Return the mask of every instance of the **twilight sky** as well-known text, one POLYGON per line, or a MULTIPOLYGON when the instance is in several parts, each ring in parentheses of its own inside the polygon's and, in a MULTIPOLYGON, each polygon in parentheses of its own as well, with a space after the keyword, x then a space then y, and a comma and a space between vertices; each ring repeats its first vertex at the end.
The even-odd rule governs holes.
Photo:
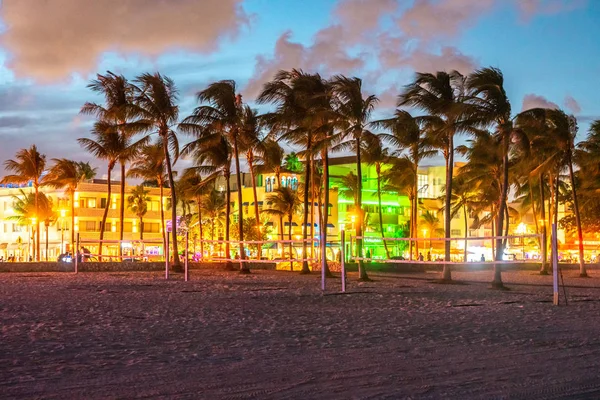
POLYGON ((580 122, 580 138, 584 138, 590 120, 600 118, 600 11, 600 0, 202 0, 0 0, 0 162, 12 157, 16 150, 34 144, 49 157, 65 157, 81 160, 91 159, 78 146, 76 138, 86 136, 91 120, 77 114, 84 101, 101 101, 85 87, 96 72, 114 71, 133 79, 138 73, 159 71, 174 79, 180 90, 182 116, 187 115, 195 105, 194 94, 211 81, 235 78, 246 101, 252 101, 264 81, 271 79, 277 70, 298 67, 328 76, 337 73, 360 76, 365 82, 367 90, 380 96, 379 115, 390 113, 401 87, 409 82, 415 71, 426 72, 457 69, 465 74, 480 66, 496 66, 503 71, 514 112, 537 106, 556 105, 577 116, 580 122))

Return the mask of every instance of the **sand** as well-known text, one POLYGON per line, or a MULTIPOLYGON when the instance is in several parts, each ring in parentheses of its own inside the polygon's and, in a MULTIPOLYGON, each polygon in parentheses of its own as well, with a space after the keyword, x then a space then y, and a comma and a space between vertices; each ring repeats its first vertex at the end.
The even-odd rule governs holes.
POLYGON ((225 399, 268 398, 284 399, 515 398, 600 398, 600 278, 580 279, 573 270, 565 275, 569 306, 553 307, 551 277, 541 277, 532 272, 508 272, 503 275, 511 291, 489 290, 490 272, 454 273, 454 277, 469 282, 463 285, 442 285, 432 282, 439 274, 372 274, 375 281, 358 285, 355 275, 350 275, 349 294, 339 295, 339 280, 328 280, 330 295, 321 295, 318 276, 275 271, 257 271, 250 275, 195 269, 189 282, 183 282, 181 274, 166 282, 161 273, 71 273, 0 274, 0 398, 52 398, 61 399, 132 398, 225 399))

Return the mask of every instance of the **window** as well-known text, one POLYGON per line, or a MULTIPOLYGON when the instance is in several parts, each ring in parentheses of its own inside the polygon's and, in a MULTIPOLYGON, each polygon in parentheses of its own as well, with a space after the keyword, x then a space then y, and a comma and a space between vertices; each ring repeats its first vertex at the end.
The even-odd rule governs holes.
POLYGON ((132 232, 132 222, 124 222, 123 228, 123 232, 132 232))
POLYGON ((96 198, 86 197, 81 197, 79 201, 80 207, 83 208, 96 208, 96 198))
POLYGON ((79 221, 79 230, 83 232, 94 232, 96 229, 96 222, 94 221, 79 221))
POLYGON ((292 180, 292 188, 293 190, 297 190, 298 186, 298 180, 295 176, 292 180))
POLYGON ((160 211, 160 202, 158 201, 154 201, 154 200, 147 203, 148 205, 148 211, 160 211))
POLYGON ((272 182, 270 177, 266 178, 265 189, 266 192, 271 192, 272 190, 272 182))
POLYGON ((452 229, 451 232, 451 236, 454 237, 458 237, 462 236, 461 231, 460 229, 452 229))
POLYGON ((143 232, 146 233, 159 233, 160 231, 160 223, 156 223, 144 222, 143 225, 143 232))
POLYGON ((424 174, 418 174, 418 189, 419 193, 422 193, 426 191, 428 186, 428 176, 424 174))
POLYGON ((106 207, 107 202, 107 198, 101 198, 100 207, 100 208, 105 209, 106 207))
POLYGON ((281 185, 282 187, 286 187, 286 183, 287 181, 285 177, 282 177, 281 180, 281 185))
POLYGON ((460 219, 461 217, 461 213, 459 209, 455 214, 454 213, 453 219, 460 219))

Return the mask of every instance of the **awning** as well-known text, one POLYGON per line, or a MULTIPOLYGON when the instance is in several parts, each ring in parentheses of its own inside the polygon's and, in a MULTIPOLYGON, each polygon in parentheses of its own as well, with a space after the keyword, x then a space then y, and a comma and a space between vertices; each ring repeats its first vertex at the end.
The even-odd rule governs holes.
POLYGON ((262 249, 276 249, 277 247, 277 243, 266 243, 268 244, 263 244, 262 249))
MULTIPOLYGON (((263 205, 263 201, 258 201, 258 205, 261 206, 263 205)), ((251 205, 255 205, 254 201, 253 203, 252 201, 251 205)))
POLYGON ((274 226, 274 223, 269 221, 269 222, 266 223, 266 226, 274 226))
MULTIPOLYGON (((292 222, 292 226, 295 227, 299 225, 295 222, 292 222)), ((284 226, 288 226, 290 225, 289 222, 285 222, 284 225, 284 226)))
MULTIPOLYGON (((310 223, 306 223, 305 227, 306 226, 307 227, 311 227, 311 224, 310 223)), ((317 225, 318 224, 314 223, 314 227, 317 227, 317 225)))
POLYGON ((0 243, 0 250, 4 250, 7 249, 8 243, 0 243))
POLYGON ((249 206, 249 202, 243 202, 242 205, 245 206, 249 206))
POLYGON ((328 223, 327 226, 329 228, 333 228, 336 226, 334 224, 328 223))

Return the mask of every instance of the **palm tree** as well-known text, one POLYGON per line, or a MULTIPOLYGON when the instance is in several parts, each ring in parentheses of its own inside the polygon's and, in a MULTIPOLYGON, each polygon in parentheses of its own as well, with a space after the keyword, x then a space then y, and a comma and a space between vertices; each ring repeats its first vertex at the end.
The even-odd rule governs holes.
MULTIPOLYGON (((331 121, 333 113, 331 106, 331 87, 319 74, 311 74, 294 69, 290 71, 279 71, 272 81, 266 83, 257 100, 259 104, 271 103, 276 106, 275 112, 264 116, 266 122, 281 140, 302 148, 307 161, 319 150, 322 154, 322 160, 324 164, 324 184, 327 189, 325 203, 327 207, 328 198, 328 165, 327 150, 330 145, 331 121)), ((308 223, 311 174, 311 169, 307 162, 304 179, 304 216, 302 226, 306 227, 308 223)), ((303 229, 303 261, 301 273, 309 273, 306 242, 308 230, 303 229)), ((323 253, 326 240, 326 211, 325 214, 325 225, 321 220, 321 230, 323 253)))
POLYGON ((556 109, 538 109, 526 110, 518 116, 519 122, 529 136, 530 148, 535 149, 537 166, 530 174, 534 176, 539 176, 541 181, 545 174, 548 178, 548 184, 550 188, 550 218, 554 223, 558 223, 558 201, 560 189, 560 174, 566 168, 569 173, 571 188, 571 197, 575 216, 579 247, 580 277, 586 277, 587 273, 584 259, 583 234, 573 164, 575 149, 574 141, 578 130, 575 117, 567 115, 564 111, 556 109))
POLYGON ((225 218, 225 210, 226 206, 225 199, 222 193, 213 188, 213 189, 201 196, 201 208, 204 214, 205 214, 211 225, 211 239, 216 240, 215 230, 216 226, 223 226, 225 218))
MULTIPOLYGON (((406 154, 401 157, 391 159, 391 167, 384 172, 383 176, 385 181, 384 190, 394 192, 408 196, 411 211, 409 225, 409 235, 412 239, 409 242, 409 259, 413 260, 413 239, 418 239, 417 230, 417 224, 418 188, 414 185, 417 174, 416 164, 410 160, 406 154)), ((414 240, 415 248, 415 252, 418 256, 418 241, 414 240)))
MULTIPOLYGON (((502 168, 500 186, 500 195, 498 200, 497 231, 501 235, 503 231, 504 223, 507 214, 507 200, 510 187, 509 180, 510 151, 514 144, 523 143, 527 141, 522 131, 517 129, 511 116, 511 105, 503 85, 504 81, 502 72, 495 68, 482 68, 470 74, 467 80, 467 86, 472 103, 475 107, 474 119, 479 120, 483 126, 494 126, 494 135, 501 148, 502 168)), ((494 278, 492 282, 492 287, 503 288, 500 265, 494 263, 494 278)), ((495 259, 500 262, 503 258, 505 240, 497 239, 495 259)), ((505 223, 508 224, 508 218, 505 223)))
POLYGON ((204 254, 204 245, 203 241, 204 237, 203 230, 202 200, 202 196, 210 192, 210 188, 207 184, 215 179, 207 180, 203 178, 198 168, 188 168, 183 173, 179 181, 181 184, 185 197, 192 199, 196 202, 200 240, 201 254, 204 254))
POLYGON ((75 245, 75 210, 74 206, 75 200, 75 193, 79 184, 86 180, 91 179, 96 175, 96 168, 92 168, 88 163, 74 161, 63 158, 55 158, 51 160, 54 163, 46 175, 42 178, 42 185, 51 187, 57 189, 64 189, 68 194, 70 199, 71 215, 71 246, 75 245))
MULTIPOLYGON (((255 155, 260 156, 264 150, 264 142, 260 136, 260 124, 258 112, 246 105, 242 108, 239 133, 241 138, 242 146, 245 150, 245 155, 250 173, 253 193, 255 214, 256 229, 261 226, 260 215, 257 192, 255 162, 255 155)), ((257 246, 258 259, 261 259, 261 250, 262 246, 257 246)))
POLYGON ((103 160, 107 160, 107 198, 100 228, 99 257, 101 257, 107 216, 112 203, 111 200, 112 188, 111 175, 116 163, 123 157, 129 158, 138 151, 138 149, 146 143, 148 138, 146 137, 135 143, 131 143, 131 138, 126 135, 120 135, 115 132, 113 124, 102 121, 97 121, 94 125, 92 133, 95 139, 85 138, 81 138, 77 139, 78 143, 87 151, 97 158, 103 160))
POLYGON ((160 203, 161 233, 162 233, 163 245, 166 249, 166 235, 164 209, 164 185, 168 181, 168 177, 165 165, 165 158, 163 146, 160 142, 141 146, 127 173, 128 177, 144 179, 147 182, 155 182, 159 189, 160 203))
POLYGON ((173 81, 169 78, 158 73, 152 74, 146 73, 137 77, 132 85, 134 92, 134 101, 132 109, 132 118, 136 118, 136 130, 158 134, 159 142, 163 146, 164 159, 170 191, 171 203, 172 236, 173 256, 173 268, 177 271, 182 271, 178 251, 176 223, 177 219, 177 196, 176 196, 172 157, 176 160, 179 155, 179 147, 177 137, 173 127, 177 124, 179 115, 179 108, 176 103, 178 99, 178 91, 173 81))
MULTIPOLYGON (((362 209, 362 162, 361 158, 363 137, 368 133, 366 127, 377 102, 378 98, 374 95, 364 97, 362 91, 362 80, 358 78, 349 78, 341 75, 337 75, 332 79, 331 84, 334 95, 334 107, 337 114, 338 127, 341 131, 341 137, 350 139, 349 147, 353 149, 356 155, 357 180, 357 196, 355 202, 356 213, 358 213, 356 235, 361 238, 363 234, 363 229, 362 225, 364 217, 362 209)), ((357 239, 357 250, 359 257, 359 272, 360 280, 369 280, 362 258, 363 239, 357 239)))
POLYGON ((150 190, 146 190, 143 185, 137 185, 131 190, 127 200, 128 204, 128 208, 139 220, 140 240, 143 241, 143 232, 144 228, 143 219, 148 210, 148 202, 152 200, 148 195, 150 190))
POLYGON ((375 167, 377 178, 377 189, 378 207, 379 227, 386 254, 386 258, 390 260, 390 254, 385 237, 383 224, 382 201, 382 189, 381 191, 383 177, 382 170, 383 165, 389 162, 390 156, 387 148, 384 148, 381 139, 378 135, 371 134, 364 137, 364 144, 362 151, 363 156, 361 157, 370 165, 374 165, 375 167))
MULTIPOLYGON (((225 198, 225 235, 226 259, 230 259, 230 226, 231 204, 231 173, 232 149, 229 143, 225 137, 219 133, 215 133, 201 132, 199 137, 186 145, 182 150, 182 155, 191 156, 196 169, 201 173, 207 173, 211 174, 205 180, 214 180, 218 175, 222 176, 225 182, 226 193, 225 198)), ((228 260, 228 268, 234 268, 228 260)), ((239 203, 240 209, 243 205, 239 203)), ((181 130, 190 129, 187 127, 181 130)))
POLYGON ((290 260, 290 267, 293 272, 293 258, 292 254, 293 250, 292 237, 292 228, 293 216, 301 210, 302 204, 297 192, 289 187, 277 187, 272 195, 267 196, 267 203, 271 205, 272 208, 262 210, 264 213, 279 216, 287 216, 288 222, 288 233, 290 260))
MULTIPOLYGON (((244 248, 242 194, 242 187, 240 163, 240 152, 244 151, 243 142, 240 138, 242 126, 243 103, 241 95, 236 92, 236 83, 232 80, 224 80, 211 84, 197 94, 198 102, 208 104, 198 106, 189 117, 185 118, 179 126, 182 131, 195 134, 200 137, 208 130, 210 136, 219 135, 226 139, 232 149, 236 170, 236 176, 238 204, 238 227, 240 234, 239 246, 240 258, 245 258, 244 248)), ((245 273, 250 273, 247 263, 241 263, 240 272, 245 273)))
POLYGON ((36 145, 32 145, 29 149, 22 149, 17 152, 14 160, 12 159, 5 161, 4 166, 7 171, 12 172, 12 174, 6 175, 0 182, 4 184, 8 183, 25 184, 31 181, 35 192, 36 228, 36 235, 35 260, 40 262, 40 232, 39 228, 40 224, 39 211, 39 188, 41 184, 41 177, 46 165, 46 156, 38 152, 36 145))
MULTIPOLYGON (((473 125, 471 118, 471 107, 467 102, 468 98, 465 86, 466 78, 457 71, 452 72, 422 73, 417 73, 416 79, 406 87, 404 91, 399 97, 399 106, 413 106, 430 113, 424 120, 431 134, 441 146, 441 150, 444 155, 446 166, 446 191, 444 203, 445 210, 451 210, 452 183, 454 163, 454 138, 456 134, 472 131, 473 125)), ((451 223, 450 213, 446 212, 444 221, 445 239, 445 261, 450 262, 450 245, 451 223)), ((442 277, 442 281, 451 281, 451 271, 450 264, 445 263, 442 277)))
MULTIPOLYGON (((411 204, 409 237, 413 238, 417 238, 417 219, 419 199, 418 170, 419 166, 424 159, 434 156, 436 152, 433 148, 432 142, 422 127, 424 123, 406 111, 397 109, 392 118, 372 122, 374 126, 384 129, 390 133, 383 133, 379 134, 381 140, 387 142, 397 149, 394 155, 405 160, 397 163, 396 167, 409 172, 412 179, 412 187, 409 191, 412 197, 411 204)), ((413 243, 411 239, 409 246, 409 258, 413 260, 413 243)), ((415 254, 418 254, 418 241, 415 241, 415 254)), ((393 178, 396 182, 405 180, 405 178, 393 178)), ((404 186, 403 191, 407 191, 404 182, 399 186, 404 186)))
POLYGON ((429 248, 431 248, 431 239, 435 233, 435 236, 442 231, 440 228, 440 223, 439 218, 435 214, 428 210, 421 215, 421 225, 426 229, 429 234, 429 248))
POLYGON ((450 213, 452 218, 455 218, 462 210, 463 216, 465 236, 464 247, 464 262, 466 263, 468 260, 467 256, 468 252, 468 231, 469 227, 468 222, 468 217, 469 213, 474 206, 476 206, 480 195, 477 190, 468 183, 464 175, 459 175, 454 180, 452 198, 451 202, 452 206, 450 213))
MULTIPOLYGON (((257 158, 257 160, 264 169, 275 174, 275 178, 277 182, 278 187, 281 187, 281 174, 283 169, 284 157, 287 159, 285 152, 281 146, 274 140, 267 138, 262 145, 262 153, 257 158)), ((284 240, 283 221, 283 216, 280 216, 279 221, 279 228, 281 239, 284 240)))
MULTIPOLYGON (((115 74, 109 71, 105 75, 97 74, 97 78, 86 86, 94 92, 103 96, 105 100, 105 105, 101 105, 94 103, 86 102, 80 112, 87 115, 92 115, 106 124, 112 125, 114 133, 123 136, 123 140, 130 140, 138 131, 138 127, 136 123, 128 124, 132 112, 133 88, 128 82, 124 76, 115 74)), ((126 164, 134 159, 135 153, 131 152, 124 152, 119 158, 121 170, 120 195, 119 239, 122 241, 124 237, 124 227, 126 164)), ((119 246, 119 255, 122 255, 122 246, 119 246)))

